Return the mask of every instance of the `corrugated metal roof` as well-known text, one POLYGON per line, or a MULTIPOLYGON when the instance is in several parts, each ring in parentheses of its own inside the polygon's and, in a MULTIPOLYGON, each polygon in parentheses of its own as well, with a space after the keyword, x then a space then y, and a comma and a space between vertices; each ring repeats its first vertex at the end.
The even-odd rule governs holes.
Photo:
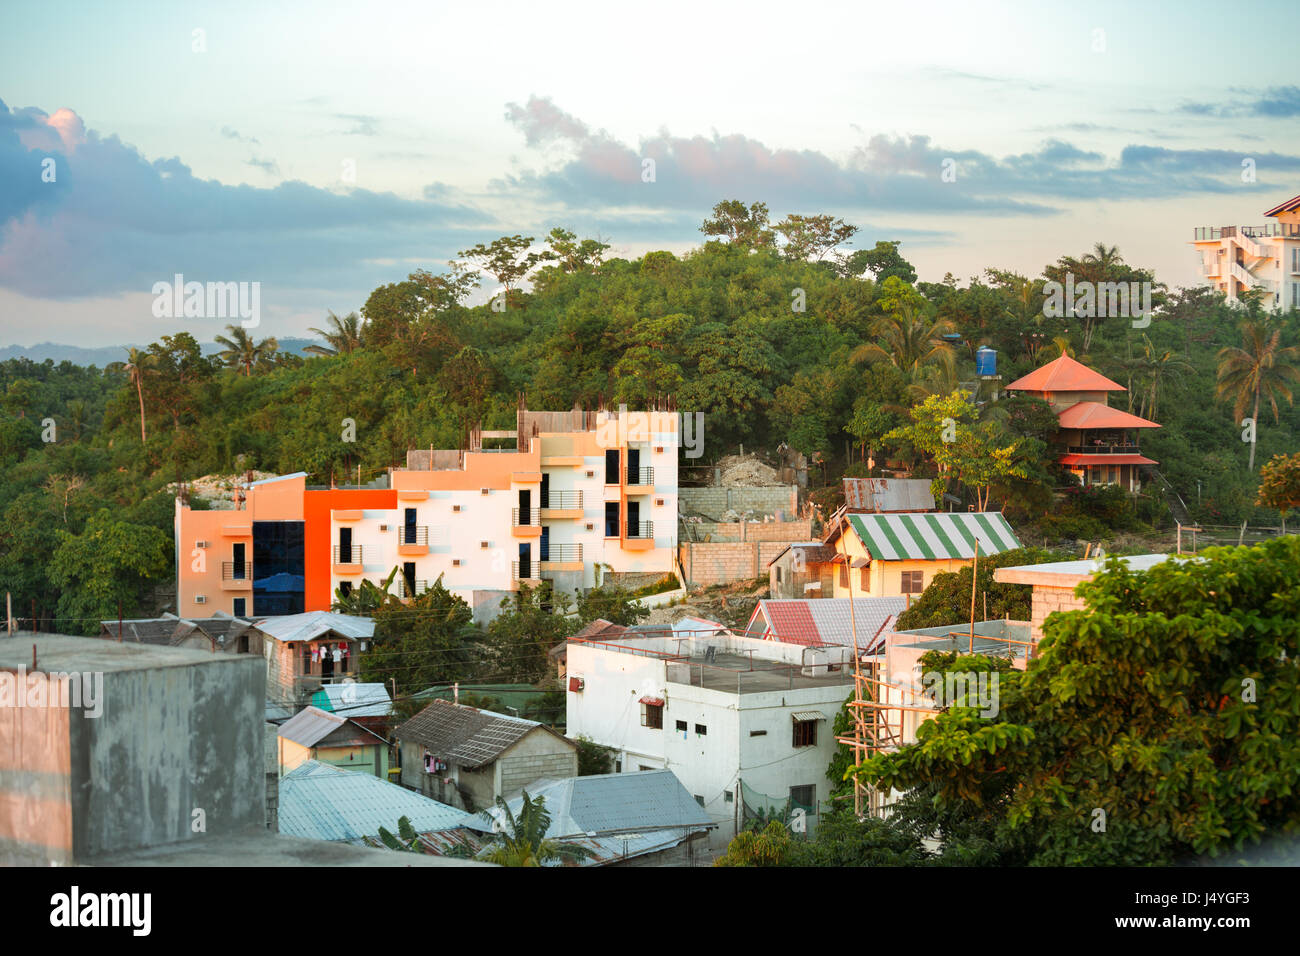
POLYGON ((573 746, 577 746, 540 723, 465 706, 442 700, 434 700, 429 706, 399 726, 393 733, 398 740, 408 740, 422 745, 439 758, 472 769, 491 762, 529 733, 540 729, 573 746))
POLYGON ((386 742, 365 728, 349 720, 344 716, 326 712, 314 706, 310 705, 280 726, 279 736, 306 747, 329 746, 344 746, 350 743, 372 745, 386 742))
POLYGON ((979 513, 935 513, 872 515, 868 514, 852 514, 848 516, 851 525, 875 560, 926 560, 971 559, 975 552, 975 543, 978 538, 980 554, 985 555, 1020 548, 1021 544, 1000 512, 979 513))
POLYGON ((932 510, 935 505, 929 479, 859 478, 844 477, 843 484, 846 505, 849 511, 872 512, 912 512, 932 510))
POLYGON ((818 721, 827 719, 823 713, 815 711, 803 711, 799 712, 791 712, 792 721, 818 721))
MULTIPOLYGON (((556 839, 572 837, 581 839, 593 833, 599 838, 609 834, 715 825, 686 790, 670 769, 565 778, 561 780, 540 780, 525 788, 532 798, 543 797, 552 822, 546 837, 556 839)), ((480 824, 490 828, 502 815, 499 808, 490 808, 479 815, 480 824)), ((518 813, 522 805, 522 794, 507 801, 513 813, 518 813)))
POLYGON ((279 780, 279 825, 281 834, 328 841, 359 841, 368 836, 377 836, 380 826, 396 834, 399 818, 407 816, 417 832, 439 831, 464 826, 472 819, 471 815, 366 773, 341 769, 314 761, 307 761, 279 780))
POLYGON ((344 640, 373 638, 375 624, 372 619, 324 611, 314 611, 300 614, 277 616, 258 619, 255 625, 266 635, 283 642, 314 640, 328 634, 333 634, 344 640))
POLYGON ((392 710, 392 702, 388 691, 382 683, 346 683, 325 685, 312 696, 312 703, 324 711, 333 713, 337 712, 349 718, 379 716, 388 716, 392 710))
POLYGON ((906 600, 902 595, 870 598, 854 598, 851 616, 849 598, 796 599, 769 599, 759 601, 749 630, 752 635, 761 636, 770 631, 770 638, 781 642, 811 646, 853 646, 853 623, 856 618, 857 642, 860 654, 874 653, 878 633, 883 635, 882 628, 906 608, 906 600))

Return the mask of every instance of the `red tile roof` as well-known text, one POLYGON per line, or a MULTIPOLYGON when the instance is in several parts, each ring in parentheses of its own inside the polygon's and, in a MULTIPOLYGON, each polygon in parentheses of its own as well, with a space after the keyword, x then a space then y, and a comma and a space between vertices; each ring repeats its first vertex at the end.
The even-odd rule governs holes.
POLYGON ((1297 196, 1265 212, 1265 216, 1273 217, 1283 212, 1293 211, 1300 207, 1300 196, 1297 196))
POLYGON ((1115 408, 1096 402, 1079 402, 1061 412, 1058 420, 1061 428, 1070 429, 1134 428, 1160 428, 1158 424, 1115 408))
POLYGON ((820 645, 822 641, 820 633, 805 602, 788 601, 770 604, 766 610, 768 622, 777 639, 783 642, 805 645, 820 645))
POLYGON ((1007 390, 1046 392, 1096 391, 1126 391, 1125 388, 1066 355, 1062 356, 1008 385, 1007 390))

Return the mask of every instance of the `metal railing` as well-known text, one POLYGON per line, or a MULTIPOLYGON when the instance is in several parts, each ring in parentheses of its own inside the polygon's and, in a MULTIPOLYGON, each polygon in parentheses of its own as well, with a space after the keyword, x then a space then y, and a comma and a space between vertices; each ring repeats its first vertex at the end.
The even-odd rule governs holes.
POLYGON ((375 560, 375 550, 373 546, 364 547, 360 545, 353 545, 346 547, 335 545, 332 549, 332 560, 334 564, 361 564, 375 560))
POLYGON ((540 525, 540 508, 532 508, 526 509, 514 508, 512 511, 512 526, 516 527, 540 525))
POLYGON ((627 525, 627 537, 632 538, 654 538, 654 529, 653 522, 649 521, 633 522, 628 520, 627 525))
POLYGON ((1137 454, 1141 452, 1138 444, 1094 444, 1082 446, 1068 446, 1067 454, 1099 455, 1118 454, 1137 454))
POLYGON ((550 544, 540 549, 540 562, 579 562, 583 560, 583 544, 550 544))
POLYGON ((521 579, 521 562, 517 561, 512 562, 511 577, 513 581, 528 580, 536 580, 540 579, 538 567, 538 563, 530 561, 522 570, 527 572, 521 579))
POLYGON ((1241 235, 1253 238, 1287 237, 1292 238, 1300 237, 1300 224, 1288 223, 1270 223, 1259 226, 1225 226, 1217 227, 1207 226, 1194 228, 1194 241, 1213 241, 1241 235))
POLYGON ((654 485, 653 467, 648 467, 633 468, 628 467, 625 472, 626 476, 626 483, 629 485, 654 485))
POLYGON ((404 577, 400 577, 396 580, 398 595, 400 598, 407 599, 415 597, 426 592, 429 588, 428 580, 418 579, 414 580, 413 587, 404 577))
POLYGON ((252 576, 252 562, 222 562, 222 580, 251 580, 252 576))
POLYGON ((580 489, 576 491, 549 491, 541 494, 540 507, 544 509, 583 509, 583 493, 580 489))
POLYGON ((399 541, 399 545, 428 545, 428 526, 411 526, 401 525, 398 527, 399 541))

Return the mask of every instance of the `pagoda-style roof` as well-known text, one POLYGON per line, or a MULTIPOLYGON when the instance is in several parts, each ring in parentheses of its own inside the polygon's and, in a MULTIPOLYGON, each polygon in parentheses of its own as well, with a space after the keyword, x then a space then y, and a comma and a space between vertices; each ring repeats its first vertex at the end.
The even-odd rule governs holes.
POLYGON ((1098 402, 1077 402, 1060 413, 1058 420, 1061 429, 1112 429, 1135 428, 1160 428, 1159 424, 1098 402))
POLYGON ((1268 210, 1264 215, 1270 217, 1278 216, 1281 213, 1294 211, 1300 208, 1300 196, 1297 196, 1268 210))
POLYGON ((1125 387, 1110 380, 1067 355, 1062 356, 1008 385, 1007 390, 1039 392, 1126 391, 1125 387))

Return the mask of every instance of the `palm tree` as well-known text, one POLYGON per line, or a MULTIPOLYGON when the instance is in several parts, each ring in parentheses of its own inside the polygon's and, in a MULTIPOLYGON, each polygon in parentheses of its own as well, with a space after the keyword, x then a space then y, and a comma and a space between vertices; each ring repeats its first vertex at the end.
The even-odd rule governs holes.
POLYGON ((881 317, 875 329, 879 341, 861 345, 851 353, 850 360, 855 363, 884 361, 895 366, 910 379, 916 379, 924 367, 934 365, 950 376, 955 370, 955 353, 951 344, 942 337, 952 331, 952 324, 946 319, 938 318, 931 320, 904 312, 881 317))
POLYGON ((130 382, 136 386, 139 404, 142 444, 146 444, 145 412, 143 398, 143 380, 145 376, 152 373, 157 363, 157 356, 133 347, 128 349, 128 359, 125 363, 119 362, 112 363, 106 367, 105 372, 125 372, 130 382))
POLYGON ((594 856, 593 852, 585 847, 544 839, 552 819, 544 807, 544 798, 534 799, 524 790, 520 814, 516 817, 504 799, 498 796, 496 802, 499 812, 497 823, 503 828, 495 837, 496 845, 480 859, 506 867, 527 867, 538 866, 551 861, 573 862, 594 856))
MULTIPOLYGON (((1270 333, 1258 322, 1248 321, 1241 326, 1243 346, 1220 349, 1216 395, 1221 398, 1231 396, 1234 402, 1233 412, 1235 421, 1240 421, 1246 407, 1253 400, 1252 422, 1257 426, 1261 394, 1267 396, 1276 422, 1279 418, 1277 397, 1283 397, 1289 404, 1293 402, 1293 394, 1288 384, 1300 380, 1300 370, 1295 366, 1300 357, 1300 350, 1293 346, 1279 347, 1281 329, 1270 333)), ((1253 472, 1255 444, 1251 441, 1248 469, 1253 472)))
POLYGON ((350 313, 341 319, 330 310, 327 317, 330 330, 326 331, 313 327, 307 330, 316 334, 326 341, 327 345, 311 345, 304 347, 303 351, 322 356, 331 356, 343 353, 352 353, 362 347, 362 321, 355 311, 350 313))
POLYGON ((1162 382, 1169 378, 1177 378, 1186 372, 1194 371, 1193 365, 1176 356, 1176 350, 1171 349, 1157 350, 1147 335, 1143 334, 1143 363, 1148 379, 1147 391, 1142 400, 1140 416, 1154 419, 1157 413, 1157 402, 1159 388, 1162 382))
POLYGON ((218 344, 226 346, 218 355, 229 367, 243 367, 245 376, 251 376, 251 367, 260 361, 269 360, 278 349, 278 341, 272 336, 255 343, 242 326, 228 325, 227 330, 231 333, 231 337, 217 336, 213 340, 218 344))

